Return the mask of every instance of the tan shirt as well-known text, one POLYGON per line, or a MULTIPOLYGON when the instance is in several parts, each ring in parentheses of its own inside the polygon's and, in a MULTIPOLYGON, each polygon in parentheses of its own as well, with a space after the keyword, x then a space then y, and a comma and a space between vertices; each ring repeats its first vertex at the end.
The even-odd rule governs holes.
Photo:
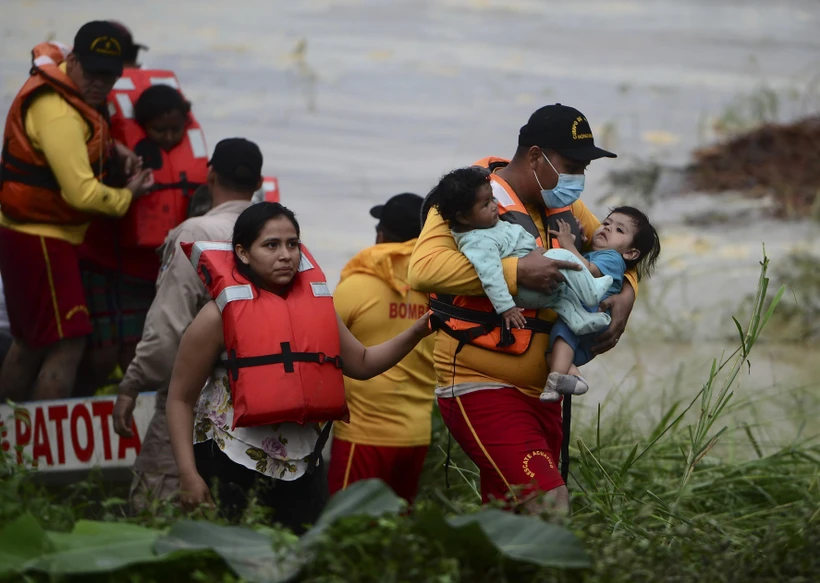
POLYGON ((157 390, 157 409, 164 410, 169 381, 179 345, 183 334, 201 308, 212 299, 199 277, 180 247, 180 243, 206 240, 227 241, 231 239, 234 225, 239 214, 250 205, 250 201, 231 201, 222 204, 202 216, 188 219, 171 231, 160 249, 162 265, 157 282, 157 294, 147 314, 143 335, 136 349, 135 357, 129 366, 120 385, 119 393, 135 396, 140 392, 157 390))

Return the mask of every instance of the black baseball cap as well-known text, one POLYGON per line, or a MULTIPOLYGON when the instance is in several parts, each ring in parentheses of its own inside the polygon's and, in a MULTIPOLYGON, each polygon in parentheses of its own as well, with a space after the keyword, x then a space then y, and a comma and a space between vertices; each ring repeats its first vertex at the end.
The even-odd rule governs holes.
POLYGON ((119 21, 109 20, 110 23, 119 29, 124 39, 124 46, 123 50, 124 60, 127 63, 136 63, 138 56, 139 50, 149 50, 149 47, 143 44, 135 43, 133 39, 133 36, 129 28, 119 21))
POLYGON ((536 146, 555 150, 562 155, 577 161, 589 161, 604 157, 615 158, 615 154, 595 146, 591 128, 585 116, 577 109, 557 103, 540 108, 531 115, 527 123, 520 129, 519 140, 519 146, 536 146))
POLYGON ((255 188, 262 176, 263 157, 259 148, 254 142, 241 138, 228 138, 217 143, 212 156, 208 164, 218 174, 240 185, 255 188))
POLYGON ((377 228, 384 231, 400 241, 406 241, 417 238, 420 234, 421 230, 420 214, 423 201, 421 196, 411 193, 403 193, 391 197, 385 204, 375 206, 370 209, 370 215, 379 220, 377 228))
POLYGON ((92 21, 82 26, 76 34, 72 51, 79 61, 83 69, 89 73, 96 74, 112 74, 121 77, 125 58, 125 52, 129 45, 120 28, 107 21, 92 21))

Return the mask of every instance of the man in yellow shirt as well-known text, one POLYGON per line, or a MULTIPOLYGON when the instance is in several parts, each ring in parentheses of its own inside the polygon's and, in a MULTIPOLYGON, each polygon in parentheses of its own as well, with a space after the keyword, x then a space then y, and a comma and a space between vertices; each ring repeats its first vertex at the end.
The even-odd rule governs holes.
POLYGON ((133 198, 144 193, 153 184, 150 170, 142 171, 140 162, 130 151, 110 140, 104 107, 108 93, 122 72, 124 40, 119 29, 108 22, 96 21, 85 24, 76 35, 73 50, 68 54, 58 43, 43 43, 34 49, 32 74, 12 103, 5 126, 0 181, 0 265, 14 342, 0 371, 0 400, 51 399, 69 396, 90 327, 79 271, 76 248, 82 241, 91 218, 98 214, 119 217, 125 214, 133 198), (125 188, 111 188, 101 183, 109 162, 118 154, 122 173, 131 178, 125 188))
MULTIPOLYGON (((415 496, 431 436, 431 415, 435 384, 435 376, 432 363, 433 337, 428 336, 406 357, 392 369, 368 381, 361 381, 345 378, 346 395, 350 412, 350 424, 335 423, 328 478, 331 495, 356 481, 369 478, 380 478, 410 503, 415 496)), ((384 204, 371 209, 371 215, 378 219, 376 245, 362 250, 343 269, 340 282, 334 293, 334 302, 338 314, 356 338, 366 346, 379 344, 406 330, 427 311, 427 295, 411 290, 407 282, 408 262, 420 230, 421 196, 409 193, 395 195, 384 204)))
MULTIPOLYGON (((456 440, 479 468, 483 501, 498 498, 538 513, 547 503, 568 509, 569 494, 557 466, 563 435, 560 403, 542 403, 539 399, 547 378, 545 359, 549 334, 513 331, 526 341, 507 348, 485 342, 480 337, 463 344, 443 329, 436 333, 434 356, 437 379, 436 393, 443 419, 456 440)), ((504 220, 513 220, 539 236, 545 247, 552 246, 544 225, 561 213, 572 213, 584 232, 591 235, 601 224, 578 198, 583 188, 584 171, 592 159, 616 156, 595 146, 588 120, 576 109, 558 104, 538 109, 520 130, 518 150, 510 161, 490 157, 477 163, 491 169, 491 184, 504 220)), ((452 305, 471 304, 458 298, 485 295, 473 265, 459 252, 449 227, 434 208, 428 214, 410 261, 409 280, 413 289, 456 297, 452 305)), ((558 269, 578 269, 570 263, 549 260, 537 249, 525 257, 502 259, 505 281, 514 296, 519 286, 548 293, 564 279, 558 269)), ((596 354, 612 348, 623 332, 635 298, 636 278, 629 271, 621 294, 610 297, 600 307, 611 310, 612 322, 609 329, 599 337, 596 354)), ((555 314, 549 309, 537 313, 538 320, 555 321, 555 314)))

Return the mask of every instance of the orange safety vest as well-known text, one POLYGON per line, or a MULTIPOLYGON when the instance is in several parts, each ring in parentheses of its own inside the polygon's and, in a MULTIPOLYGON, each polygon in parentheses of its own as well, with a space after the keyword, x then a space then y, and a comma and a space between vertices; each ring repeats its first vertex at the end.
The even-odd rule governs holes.
MULTIPOLYGON (((537 309, 524 310, 523 314, 528 321, 524 329, 508 330, 503 327, 501 317, 497 314, 487 297, 430 294, 430 305, 435 317, 434 327, 442 330, 459 340, 460 344, 469 344, 491 350, 520 355, 529 348, 534 332, 550 333, 551 323, 537 318, 537 309)), ((519 225, 536 238, 538 246, 544 247, 537 226, 516 194, 508 185, 493 176, 493 189, 499 202, 499 216, 501 220, 519 225)), ((569 206, 557 209, 542 209, 542 219, 546 230, 558 230, 558 219, 563 219, 570 224, 577 241, 581 240, 577 226, 569 206)), ((493 157, 488 157, 475 162, 474 166, 486 168, 493 172, 508 165, 510 160, 493 157)), ((550 248, 556 248, 560 246, 556 237, 549 235, 550 248)))
POLYGON ((349 418, 345 397, 337 317, 325 276, 306 248, 302 245, 302 259, 289 291, 281 296, 259 289, 237 272, 232 245, 224 242, 198 242, 180 244, 221 311, 227 359, 220 362, 227 368, 234 411, 233 427, 247 427, 288 422, 323 422, 349 418))
POLYGON ((60 186, 53 174, 43 153, 34 148, 25 130, 25 121, 28 108, 36 97, 49 90, 56 91, 67 103, 78 111, 91 129, 91 134, 86 143, 91 167, 98 179, 103 179, 111 145, 108 122, 103 113, 85 102, 76 85, 59 67, 69 50, 58 43, 46 43, 38 44, 32 51, 33 64, 29 78, 15 98, 9 111, 5 125, 0 173, 0 205, 5 216, 14 221, 51 224, 78 225, 87 223, 93 216, 69 205, 62 196, 60 186))
MULTIPOLYGON (((187 218, 189 198, 198 187, 207 181, 207 150, 202 130, 194 116, 190 113, 184 140, 169 152, 155 148, 161 159, 155 161, 161 166, 153 171, 155 183, 151 193, 134 201, 126 214, 118 224, 120 243, 125 247, 157 248, 163 244, 168 233, 187 218)), ((172 71, 126 68, 107 99, 111 118, 112 136, 133 151, 140 153, 139 143, 147 139, 144 131, 134 119, 133 105, 146 89, 156 84, 165 84, 179 90, 179 82, 172 71)))

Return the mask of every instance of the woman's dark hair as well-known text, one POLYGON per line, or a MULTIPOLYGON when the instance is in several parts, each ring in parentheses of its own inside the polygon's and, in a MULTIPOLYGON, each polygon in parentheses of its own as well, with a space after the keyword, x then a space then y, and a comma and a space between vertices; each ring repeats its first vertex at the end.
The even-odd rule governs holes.
POLYGON ((490 175, 488 169, 474 166, 454 170, 443 176, 437 186, 430 192, 425 200, 424 206, 427 210, 431 206, 435 206, 442 218, 452 226, 456 223, 456 214, 461 213, 469 213, 476 201, 478 189, 489 181, 490 175))
POLYGON ((649 277, 653 272, 661 250, 661 246, 658 234, 646 215, 641 211, 631 206, 623 206, 610 209, 610 214, 618 213, 629 217, 633 222, 635 229, 632 246, 638 250, 640 254, 638 258, 633 260, 626 260, 627 269, 635 267, 639 281, 645 277, 649 277))
POLYGON ((293 225, 296 231, 297 237, 300 236, 300 228, 293 212, 279 203, 269 202, 259 202, 250 206, 240 214, 235 223, 232 239, 232 245, 236 267, 240 274, 260 288, 258 278, 251 268, 240 260, 236 252, 236 246, 240 245, 245 249, 250 249, 254 241, 258 239, 263 228, 268 221, 281 217, 287 218, 293 225))
POLYGON ((134 105, 134 119, 140 126, 144 126, 160 116, 175 111, 179 111, 186 117, 191 109, 190 103, 186 101, 179 91, 167 85, 159 84, 146 89, 139 97, 134 105))

